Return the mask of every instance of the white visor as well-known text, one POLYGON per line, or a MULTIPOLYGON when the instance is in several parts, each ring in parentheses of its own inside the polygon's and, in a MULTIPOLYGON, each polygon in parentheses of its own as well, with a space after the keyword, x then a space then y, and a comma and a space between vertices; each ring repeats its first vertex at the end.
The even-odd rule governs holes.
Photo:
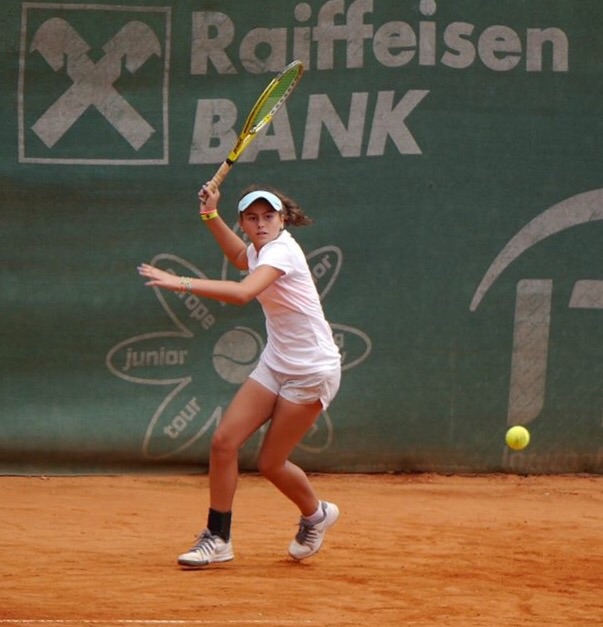
POLYGON ((282 202, 276 195, 268 191, 260 190, 256 190, 245 195, 240 201, 238 205, 239 214, 243 212, 254 202, 259 199, 264 199, 271 205, 274 210, 281 211, 283 207, 282 202))

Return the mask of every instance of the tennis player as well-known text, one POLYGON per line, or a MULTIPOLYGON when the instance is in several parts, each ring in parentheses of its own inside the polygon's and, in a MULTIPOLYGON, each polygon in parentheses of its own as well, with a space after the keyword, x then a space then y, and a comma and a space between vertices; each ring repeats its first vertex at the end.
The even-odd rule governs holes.
POLYGON ((232 507, 238 479, 238 451, 257 430, 269 422, 258 459, 258 469, 270 482, 298 507, 301 515, 298 532, 289 547, 289 555, 297 561, 310 557, 319 552, 327 530, 338 520, 339 512, 337 505, 318 498, 305 472, 289 460, 290 455, 320 414, 329 406, 339 387, 341 375, 341 356, 335 344, 303 251, 286 227, 306 225, 313 222, 294 201, 275 189, 252 187, 245 190, 238 204, 239 224, 250 243, 246 244, 218 214, 220 191, 207 183, 200 191, 201 217, 229 261, 238 269, 249 273, 240 281, 179 277, 146 264, 139 266, 139 273, 148 280, 146 285, 179 292, 185 292, 241 306, 257 298, 266 318, 267 342, 257 365, 235 395, 212 437, 209 470, 210 499, 207 525, 191 549, 178 558, 178 563, 184 568, 202 568, 212 563, 229 561, 234 558, 231 536, 232 507))

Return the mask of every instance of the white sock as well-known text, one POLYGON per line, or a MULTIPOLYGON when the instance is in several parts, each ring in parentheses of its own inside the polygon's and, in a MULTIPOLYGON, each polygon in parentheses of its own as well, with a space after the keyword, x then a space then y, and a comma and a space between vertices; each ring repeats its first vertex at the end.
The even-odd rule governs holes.
POLYGON ((319 505, 317 510, 310 516, 304 516, 304 520, 311 525, 316 524, 320 522, 324 519, 324 513, 322 507, 322 503, 323 502, 319 501, 319 505))

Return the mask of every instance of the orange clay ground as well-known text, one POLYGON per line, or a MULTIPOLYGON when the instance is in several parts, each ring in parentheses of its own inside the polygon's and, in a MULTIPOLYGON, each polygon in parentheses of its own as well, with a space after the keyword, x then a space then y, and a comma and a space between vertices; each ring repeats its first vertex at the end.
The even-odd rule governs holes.
POLYGON ((343 515, 330 531, 319 555, 299 564, 287 558, 287 547, 296 530, 297 513, 292 505, 261 477, 246 474, 241 478, 234 511, 233 534, 235 560, 200 571, 181 571, 176 564, 177 555, 187 549, 206 520, 207 476, 0 477, 0 625, 22 625, 30 627, 192 627, 206 625, 346 625, 463 627, 586 626, 603 624, 603 476, 446 476, 424 475, 312 475, 319 496, 337 503, 343 515))

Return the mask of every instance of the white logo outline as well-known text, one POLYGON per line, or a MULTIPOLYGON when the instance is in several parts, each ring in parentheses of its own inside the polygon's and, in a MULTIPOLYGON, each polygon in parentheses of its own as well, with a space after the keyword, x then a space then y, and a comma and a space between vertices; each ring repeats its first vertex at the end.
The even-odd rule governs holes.
MULTIPOLYGON (((18 88, 18 163, 49 163, 71 165, 163 165, 169 164, 169 103, 168 96, 171 43, 171 7, 110 6, 100 5, 46 4, 26 1, 22 6, 22 16, 18 88), (32 156, 27 154, 26 112, 26 94, 25 90, 28 54, 36 53, 36 45, 33 50, 28 49, 28 22, 31 12, 37 9, 54 10, 58 12, 75 11, 132 12, 141 16, 140 20, 133 20, 126 25, 116 41, 111 40, 105 44, 106 65, 117 57, 119 51, 129 50, 131 55, 130 67, 135 71, 137 43, 131 44, 124 36, 132 33, 135 28, 142 37, 142 45, 149 44, 156 52, 159 45, 164 59, 161 81, 161 142, 160 155, 147 158, 137 157, 129 158, 32 156), (163 14, 165 34, 164 41, 160 42, 150 26, 142 21, 145 15, 163 14), (112 50, 111 46, 117 44, 118 50, 112 50), (149 39, 150 33, 155 40, 149 39)), ((102 102, 103 89, 109 101, 104 105, 99 102, 101 108, 106 107, 104 118, 108 117, 121 135, 127 137, 127 142, 134 151, 140 148, 151 133, 148 123, 116 91, 109 88, 101 77, 98 97, 102 102), (111 109, 114 103, 127 118, 123 123, 111 109), (128 121, 134 123, 134 129, 128 128, 128 121)), ((107 68, 96 68, 90 59, 85 58, 87 44, 63 18, 54 17, 46 21, 63 29, 66 24, 73 38, 71 42, 78 45, 83 58, 74 64, 81 70, 70 90, 78 94, 77 84, 85 80, 85 73, 97 71, 97 75, 107 68)), ((41 129, 43 138, 48 132, 49 151, 59 138, 53 136, 52 125, 47 118, 41 129)), ((71 104, 76 108, 83 104, 72 99, 71 104)), ((82 88, 78 95, 85 94, 82 88)), ((53 115, 54 122, 60 119, 53 115)), ((77 58, 74 53, 72 61, 77 58)))

